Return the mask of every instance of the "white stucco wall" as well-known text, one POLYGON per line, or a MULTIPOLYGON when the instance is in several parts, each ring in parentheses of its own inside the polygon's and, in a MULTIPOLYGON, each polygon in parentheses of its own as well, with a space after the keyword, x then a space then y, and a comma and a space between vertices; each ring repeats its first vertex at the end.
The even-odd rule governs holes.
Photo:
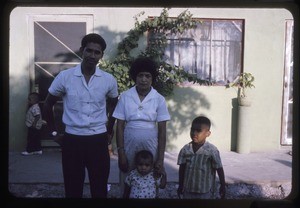
MULTIPOLYGON (((250 132, 253 139, 251 145, 251 151, 262 151, 280 148, 280 143, 284 58, 284 43, 285 20, 294 18, 287 9, 237 8, 188 8, 194 17, 202 18, 245 19, 245 32, 243 64, 245 72, 251 72, 255 77, 255 89, 251 90, 253 101, 249 123, 250 132)), ((36 15, 76 15, 81 14, 94 16, 94 32, 99 32, 106 40, 108 44, 104 58, 112 58, 115 54, 117 45, 134 25, 134 20, 133 16, 142 11, 146 12, 141 18, 160 15, 162 8, 125 8, 79 7, 66 8, 32 7, 18 7, 13 9, 10 16, 9 71, 9 142, 10 150, 21 150, 25 148, 26 140, 26 128, 24 124, 27 95, 29 91, 29 70, 31 57, 29 52, 31 43, 29 18, 36 15)), ((167 151, 178 151, 185 143, 189 142, 189 130, 192 119, 199 114, 204 114, 211 118, 213 124, 212 129, 212 135, 207 140, 216 145, 220 150, 229 151, 235 148, 236 126, 236 110, 232 104, 236 94, 236 90, 218 86, 194 86, 190 87, 179 87, 175 89, 175 95, 167 99, 172 118, 168 125, 168 138, 167 151)), ((176 16, 187 8, 174 8, 169 11, 169 16, 176 16)))

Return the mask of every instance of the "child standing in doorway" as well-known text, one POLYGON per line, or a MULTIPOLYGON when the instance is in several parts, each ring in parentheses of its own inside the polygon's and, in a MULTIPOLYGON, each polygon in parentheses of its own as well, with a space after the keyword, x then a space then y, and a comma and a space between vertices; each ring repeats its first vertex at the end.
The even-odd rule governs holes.
POLYGON ((41 155, 42 154, 41 141, 40 142, 41 131, 42 125, 46 123, 42 120, 41 111, 41 110, 39 106, 39 95, 37 92, 33 92, 28 95, 28 110, 27 110, 25 123, 28 129, 27 138, 27 144, 26 151, 22 152, 21 154, 25 156, 37 154, 37 155, 41 155))
POLYGON ((158 194, 159 188, 164 189, 166 185, 166 174, 164 170, 160 176, 155 173, 153 168, 154 166, 154 160, 153 156, 151 152, 147 150, 142 150, 137 152, 135 156, 135 161, 136 169, 133 169, 125 179, 125 186, 124 191, 123 198, 147 198, 149 199, 154 198, 158 198, 158 194))
POLYGON ((179 166, 179 186, 177 191, 179 198, 182 193, 184 199, 214 199, 215 176, 215 172, 217 172, 220 182, 220 186, 219 193, 222 200, 225 196, 225 178, 220 156, 218 149, 212 144, 206 141, 206 138, 210 136, 211 132, 210 129, 211 125, 211 121, 207 117, 203 116, 199 116, 194 119, 191 126, 190 135, 192 141, 187 144, 180 150, 177 163, 179 166))

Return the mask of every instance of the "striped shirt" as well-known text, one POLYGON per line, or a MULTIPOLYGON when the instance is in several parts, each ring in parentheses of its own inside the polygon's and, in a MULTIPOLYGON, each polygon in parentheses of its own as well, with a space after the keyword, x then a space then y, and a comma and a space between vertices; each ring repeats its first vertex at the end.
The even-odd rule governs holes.
POLYGON ((186 167, 184 175, 184 186, 183 184, 184 191, 196 193, 206 193, 210 191, 213 187, 214 178, 215 174, 215 170, 222 167, 220 155, 218 149, 212 144, 206 141, 203 146, 198 149, 196 153, 193 152, 192 144, 191 142, 185 145, 179 152, 177 165, 186 164, 186 167))
POLYGON ((38 104, 39 103, 36 103, 29 107, 29 109, 27 110, 25 123, 27 127, 32 127, 33 123, 34 123, 35 119, 36 116, 40 116, 40 117, 36 124, 35 128, 37 129, 41 129, 42 125, 41 109, 40 108, 38 104))

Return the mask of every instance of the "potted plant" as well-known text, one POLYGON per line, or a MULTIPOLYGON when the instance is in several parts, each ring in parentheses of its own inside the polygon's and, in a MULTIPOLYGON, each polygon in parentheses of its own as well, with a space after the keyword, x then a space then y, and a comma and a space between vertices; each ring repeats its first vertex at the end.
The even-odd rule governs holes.
POLYGON ((247 72, 242 72, 244 73, 239 74, 235 80, 233 82, 229 83, 228 87, 237 87, 238 89, 238 101, 239 105, 244 106, 249 106, 251 105, 251 101, 247 95, 247 90, 245 89, 253 88, 255 87, 253 83, 254 81, 254 77, 251 73, 247 72))

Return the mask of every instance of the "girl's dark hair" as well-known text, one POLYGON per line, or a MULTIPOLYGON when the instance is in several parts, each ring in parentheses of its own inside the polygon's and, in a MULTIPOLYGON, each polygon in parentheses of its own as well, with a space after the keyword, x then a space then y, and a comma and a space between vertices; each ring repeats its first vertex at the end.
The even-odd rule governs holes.
POLYGON ((137 164, 139 160, 139 159, 143 158, 141 159, 150 159, 153 163, 154 158, 153 160, 153 156, 151 152, 147 150, 142 150, 138 152, 137 152, 135 156, 135 163, 137 164))
POLYGON ((86 47, 87 44, 92 42, 93 43, 97 43, 101 45, 102 51, 103 52, 106 48, 106 43, 104 39, 98 34, 94 33, 90 33, 90 34, 85 35, 82 40, 81 42, 81 46, 82 48, 86 47))
POLYGON ((153 83, 156 79, 158 75, 158 71, 156 63, 150 58, 148 57, 138 57, 132 64, 129 71, 129 74, 132 80, 136 81, 136 76, 137 78, 138 73, 143 72, 147 72, 151 73, 152 77, 152 79, 153 83))
POLYGON ((210 130, 211 124, 211 122, 207 117, 203 116, 199 116, 195 118, 192 122, 193 125, 194 123, 207 125, 210 130))

